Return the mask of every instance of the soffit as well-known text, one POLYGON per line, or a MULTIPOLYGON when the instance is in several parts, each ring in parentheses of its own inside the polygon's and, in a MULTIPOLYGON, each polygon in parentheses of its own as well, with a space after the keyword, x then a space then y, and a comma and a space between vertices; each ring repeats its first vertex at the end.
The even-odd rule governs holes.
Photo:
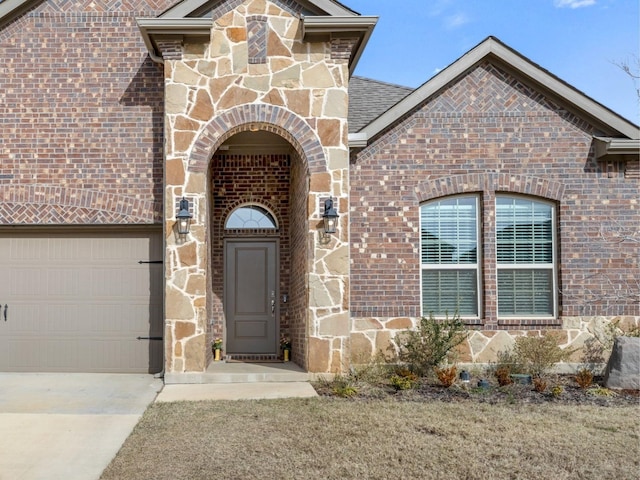
POLYGON ((633 140, 640 139, 640 131, 639 127, 592 99, 507 46, 494 37, 490 37, 481 43, 363 128, 359 131, 358 140, 359 144, 376 136, 392 124, 408 114, 450 84, 463 76, 485 59, 495 62, 515 75, 523 77, 540 91, 554 99, 601 130, 606 137, 626 137, 633 140))

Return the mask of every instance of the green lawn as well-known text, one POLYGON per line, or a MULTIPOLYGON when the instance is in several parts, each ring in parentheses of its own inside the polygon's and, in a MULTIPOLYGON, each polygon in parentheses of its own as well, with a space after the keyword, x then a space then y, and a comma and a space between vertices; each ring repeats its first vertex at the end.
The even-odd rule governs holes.
POLYGON ((553 405, 493 405, 469 402, 455 403, 384 400, 343 400, 335 398, 278 400, 157 403, 149 408, 115 459, 103 474, 103 479, 333 479, 356 478, 383 479, 585 479, 608 478, 637 480, 640 470, 639 409, 635 407, 606 407, 553 405))

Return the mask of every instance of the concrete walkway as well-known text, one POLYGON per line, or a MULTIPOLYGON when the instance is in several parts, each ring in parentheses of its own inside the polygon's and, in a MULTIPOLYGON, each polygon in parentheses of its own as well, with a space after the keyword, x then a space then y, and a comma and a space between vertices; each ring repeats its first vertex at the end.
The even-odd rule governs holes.
POLYGON ((308 381, 308 375, 293 364, 249 364, 220 362, 212 365, 204 374, 182 377, 183 381, 205 381, 209 383, 175 383, 165 385, 151 375, 97 374, 0 373, 0 480, 89 480, 98 479, 132 431, 149 404, 156 402, 209 400, 272 399, 294 397, 313 397, 318 395, 308 381))
POLYGON ((270 399, 296 397, 313 397, 318 395, 308 381, 310 375, 292 362, 276 363, 212 362, 204 373, 169 375, 165 376, 165 386, 157 398, 156 402, 163 402, 197 400, 232 400, 255 399, 270 399))
POLYGON ((89 374, 54 374, 0 373, 0 480, 48 480, 52 479, 81 480, 97 479, 116 454, 137 423, 144 411, 162 388, 162 381, 149 375, 89 374))
POLYGON ((229 383, 207 384, 178 384, 166 385, 158 396, 155 402, 191 401, 204 400, 236 400, 259 399, 272 399, 298 397, 318 397, 317 393, 308 382, 254 382, 250 383, 229 383))

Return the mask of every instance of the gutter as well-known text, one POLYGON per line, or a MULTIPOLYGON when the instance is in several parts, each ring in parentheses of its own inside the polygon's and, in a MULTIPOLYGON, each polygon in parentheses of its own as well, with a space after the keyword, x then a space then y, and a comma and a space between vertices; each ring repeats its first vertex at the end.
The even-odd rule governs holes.
POLYGON ((179 36, 183 37, 188 36, 202 36, 209 37, 211 29, 211 19, 205 18, 137 18, 136 22, 148 51, 151 59, 157 63, 163 64, 164 60, 159 52, 153 38, 158 36, 163 37, 179 36))
POLYGON ((637 158, 640 154, 640 139, 634 139, 610 137, 594 137, 596 152, 596 159, 602 159, 608 156, 617 155, 635 155, 637 158))
POLYGON ((348 148, 365 148, 368 144, 368 135, 364 132, 358 132, 356 133, 352 133, 348 134, 348 148))
POLYGON ((349 69, 350 75, 352 75, 377 23, 379 17, 375 16, 358 16, 354 17, 350 16, 346 17, 338 16, 304 16, 302 19, 302 39, 307 41, 310 36, 327 36, 333 38, 347 37, 355 35, 360 39, 354 51, 349 64, 349 69))

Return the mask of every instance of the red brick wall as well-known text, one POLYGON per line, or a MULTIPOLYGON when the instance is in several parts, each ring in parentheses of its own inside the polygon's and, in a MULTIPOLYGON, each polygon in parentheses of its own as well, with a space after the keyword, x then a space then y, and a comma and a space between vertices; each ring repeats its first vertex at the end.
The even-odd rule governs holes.
MULTIPOLYGON (((511 192, 538 196, 555 201, 557 205, 559 249, 559 307, 561 316, 616 315, 639 315, 640 309, 637 300, 638 249, 629 239, 615 243, 640 226, 637 203, 639 196, 637 179, 625 178, 622 164, 615 168, 598 163, 593 156, 592 136, 595 132, 589 125, 496 67, 484 63, 377 138, 355 156, 351 168, 351 310, 354 317, 420 316, 419 209, 421 202, 441 196, 465 192, 476 192, 481 195, 482 217, 484 311, 480 322, 488 329, 501 328, 496 315, 496 286, 493 245, 495 233, 491 213, 496 192, 511 192), (636 284, 635 298, 624 293, 636 284)), ((515 321, 516 325, 532 328, 555 322, 515 321)))
POLYGON ((2 146, 0 150, 0 223, 49 224, 157 223, 161 221, 162 184, 163 80, 162 66, 150 62, 135 21, 136 16, 156 16, 172 4, 173 0, 120 2, 118 8, 106 1, 58 1, 43 2, 5 27, 0 33, 0 91, 3 95, 0 111, 2 146))
MULTIPOLYGON (((238 236, 256 236, 260 237, 276 235, 280 242, 279 275, 280 300, 282 294, 289 293, 291 270, 290 241, 289 235, 290 229, 289 199, 290 167, 291 160, 289 155, 279 154, 241 155, 217 154, 213 156, 211 169, 212 203, 211 233, 209 245, 211 249, 212 266, 211 279, 215 301, 212 309, 213 321, 213 335, 222 337, 224 318, 223 304, 224 292, 224 222, 235 207, 247 203, 255 203, 265 206, 275 214, 280 230, 275 232, 267 230, 255 231, 237 231, 232 234, 238 236)), ((282 331, 289 331, 288 305, 280 303, 280 326, 282 331)))

